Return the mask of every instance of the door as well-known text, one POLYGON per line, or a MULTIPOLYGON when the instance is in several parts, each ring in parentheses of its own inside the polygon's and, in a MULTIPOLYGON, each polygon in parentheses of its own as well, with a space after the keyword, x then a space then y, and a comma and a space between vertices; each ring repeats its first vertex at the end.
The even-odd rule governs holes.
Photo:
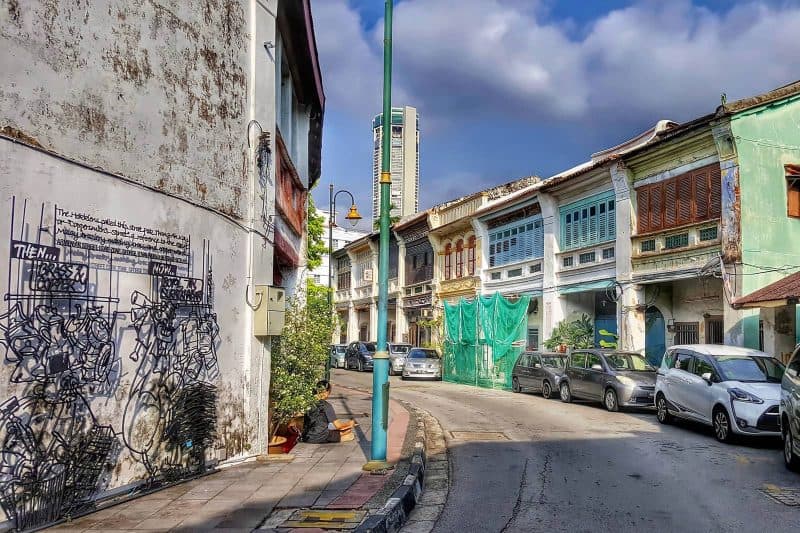
POLYGON ((538 353, 531 356, 531 386, 536 390, 541 391, 542 384, 545 374, 543 362, 541 357, 538 353))
POLYGON ((713 404, 714 406, 713 388, 701 376, 705 373, 715 374, 714 368, 711 363, 701 356, 695 356, 691 367, 690 386, 687 387, 687 402, 688 406, 695 414, 695 416, 707 423, 711 423, 713 404))
POLYGON ((646 358, 651 365, 657 368, 659 366, 666 349, 666 334, 665 323, 663 315, 656 307, 651 306, 646 309, 645 324, 645 354, 646 358))
POLYGON ((594 399, 602 399, 606 373, 604 364, 600 355, 593 353, 587 354, 586 374, 586 378, 583 384, 584 394, 588 397, 594 399))
POLYGON ((532 387, 531 370, 532 363, 530 354, 523 353, 520 357, 517 369, 517 378, 520 385, 523 389, 528 389, 532 387))
POLYGON ((346 348, 345 357, 345 365, 349 370, 353 365, 353 356, 355 352, 356 348, 355 348, 357 343, 353 342, 346 348))
POLYGON ((570 357, 569 366, 567 370, 567 374, 569 378, 569 383, 572 394, 577 397, 585 397, 585 394, 583 393, 584 383, 587 373, 586 366, 587 352, 575 352, 570 357))
POLYGON ((692 354, 684 351, 678 351, 674 368, 668 373, 670 395, 669 400, 681 410, 684 414, 693 418, 698 418, 698 415, 692 410, 691 406, 692 402, 691 398, 694 381, 695 376, 691 373, 693 368, 694 358, 692 354))

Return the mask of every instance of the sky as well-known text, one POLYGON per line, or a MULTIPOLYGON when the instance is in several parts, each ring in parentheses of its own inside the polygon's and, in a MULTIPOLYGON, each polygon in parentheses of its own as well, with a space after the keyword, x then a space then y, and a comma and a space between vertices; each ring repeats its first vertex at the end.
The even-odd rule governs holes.
MULTIPOLYGON (((393 32, 393 106, 414 105, 420 116, 420 209, 525 176, 536 175, 545 178, 589 159, 592 154, 633 137, 664 119, 684 122, 716 110, 723 92, 729 101, 758 94, 800 79, 800 0, 400 0, 395 2, 393 32)), ((357 229, 369 230, 372 204, 372 117, 381 111, 382 79, 383 0, 311 0, 326 101, 323 137, 322 177, 314 193, 317 205, 327 209, 329 183, 352 192, 365 220, 357 229)), ((341 217, 349 206, 336 205, 341 217)), ((339 195, 339 202, 347 203, 346 195, 339 195)))

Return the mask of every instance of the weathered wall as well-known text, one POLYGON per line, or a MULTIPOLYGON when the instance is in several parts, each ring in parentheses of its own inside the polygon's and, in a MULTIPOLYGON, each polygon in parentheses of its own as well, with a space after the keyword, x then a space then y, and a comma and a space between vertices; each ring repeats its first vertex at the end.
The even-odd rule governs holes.
POLYGON ((4 359, 0 369, 0 437, 4 443, 0 492, 4 497, 25 490, 18 482, 26 476, 55 483, 66 502, 78 503, 101 491, 160 476, 182 478, 208 460, 245 454, 258 445, 257 423, 267 415, 248 403, 247 394, 262 385, 247 367, 265 354, 251 354, 250 315, 242 297, 247 277, 247 233, 230 220, 182 201, 114 178, 5 139, 0 139, 0 195, 4 214, 0 219, 0 233, 15 241, 37 244, 51 256, 35 259, 8 241, 0 249, 0 271, 6 302, 0 309, 0 333, 4 359), (83 490, 70 482, 77 464, 84 468, 83 490), (216 437, 210 434, 216 418, 216 437))
POLYGON ((13 135, 18 132, 41 146, 148 185, 201 203, 240 219, 247 214, 247 166, 246 123, 249 2, 242 0, 199 0, 191 3, 178 0, 1 0, 0 5, 0 70, 5 73, 0 82, 0 129, 13 135))
MULTIPOLYGON (((800 162, 800 127, 800 98, 796 97, 786 101, 749 111, 731 118, 731 129, 736 147, 741 198, 741 241, 743 266, 740 270, 742 294, 747 294, 783 277, 800 266, 800 246, 786 236, 800 234, 800 220, 787 216, 786 182, 784 164, 800 162), (795 267, 785 272, 763 270, 786 265, 795 267)), ((745 328, 745 345, 758 347, 758 316, 749 317, 753 327, 745 328)))

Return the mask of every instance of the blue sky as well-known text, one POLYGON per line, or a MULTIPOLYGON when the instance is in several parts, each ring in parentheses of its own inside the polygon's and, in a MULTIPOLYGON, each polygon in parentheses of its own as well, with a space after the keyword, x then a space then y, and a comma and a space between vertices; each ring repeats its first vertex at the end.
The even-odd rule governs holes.
MULTIPOLYGON (((800 42, 795 33, 800 24, 800 1, 768 0, 608 0, 401 0, 394 5, 394 105, 414 105, 420 113, 421 145, 421 208, 527 175, 547 177, 588 159, 591 153, 620 143, 665 118, 682 122, 715 110, 724 91, 729 101, 769 90, 800 78, 800 42)), ((332 182, 353 192, 365 217, 371 214, 372 145, 371 117, 380 111, 382 55, 383 0, 313 0, 312 5, 327 102, 323 143, 323 174, 315 195, 318 205, 327 207, 327 185, 332 182)))

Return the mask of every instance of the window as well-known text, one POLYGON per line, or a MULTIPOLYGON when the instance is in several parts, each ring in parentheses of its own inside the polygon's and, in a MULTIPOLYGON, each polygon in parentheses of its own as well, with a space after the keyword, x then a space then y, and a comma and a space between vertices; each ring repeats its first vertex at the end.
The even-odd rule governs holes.
POLYGON ((565 256, 562 261, 563 267, 572 267, 574 263, 574 257, 572 256, 565 256))
POLYGON ((701 376, 706 373, 714 374, 714 367, 710 363, 705 360, 701 358, 695 358, 694 362, 694 366, 692 370, 692 373, 698 376, 701 376))
POLYGON ((565 250, 587 246, 616 239, 615 199, 612 193, 607 192, 594 197, 570 204, 560 208, 561 226, 561 247, 565 250))
POLYGON ((505 225, 492 228, 489 233, 489 266, 499 266, 525 260, 541 258, 544 254, 544 234, 543 221, 540 215, 515 221, 505 225))
POLYGON ((456 277, 459 278, 463 277, 464 273, 463 267, 464 267, 464 244, 463 240, 458 240, 456 244, 456 277))
POLYGON ((706 319, 705 329, 706 343, 709 344, 724 344, 724 328, 723 317, 719 316, 713 316, 706 319))
POLYGON ((532 274, 541 272, 542 267, 541 263, 536 263, 538 264, 532 265, 529 268, 529 272, 532 274))
POLYGON ((656 247, 656 241, 653 239, 648 239, 650 240, 641 241, 640 246, 640 250, 642 253, 655 251, 656 247))
POLYGON ((471 236, 468 241, 467 256, 467 272, 469 276, 473 276, 475 273, 475 260, 476 240, 475 236, 471 236))
POLYGON ((610 248, 606 248, 602 250, 602 257, 604 260, 611 259, 615 257, 615 249, 616 248, 612 247, 610 248))
POLYGON ((665 242, 664 249, 673 249, 680 248, 688 246, 688 233, 681 234, 673 235, 665 237, 665 242))
POLYGON ((699 323, 695 322, 675 322, 675 344, 683 345, 684 344, 699 344, 699 323))
POLYGON ((587 353, 573 353, 570 358, 570 366, 574 368, 586 368, 586 363, 587 353))
POLYGON ((522 270, 521 268, 518 268, 507 271, 507 278, 520 277, 522 274, 522 270))
POLYGON ((682 353, 678 353, 677 358, 675 365, 675 368, 681 370, 689 372, 691 367, 691 364, 693 357, 691 354, 680 352, 682 353))
POLYGON ((584 253, 579 254, 579 264, 584 264, 591 263, 595 262, 596 258, 596 255, 594 251, 590 252, 584 253))
POLYGON ((794 217, 800 218, 800 165, 795 165, 787 164, 785 167, 787 187, 787 216, 794 217))
POLYGON ((452 256, 451 258, 452 250, 452 245, 448 243, 445 247, 444 266, 444 277, 447 281, 451 278, 452 274, 452 262, 451 264, 452 256))
POLYGON ((539 328, 528 328, 527 333, 527 345, 528 349, 533 350, 538 349, 539 345, 539 328))
POLYGON ((718 231, 716 226, 699 230, 699 241, 705 241, 716 240, 718 235, 718 231))
POLYGON ((499 272, 494 272, 490 274, 491 280, 500 280, 501 278, 501 273, 499 272))
MULTIPOLYGON (((588 354, 587 357, 587 362, 586 366, 588 369, 592 369, 595 365, 599 365, 602 370, 602 363, 599 355, 593 354, 588 354)), ((596 367, 595 370, 597 370, 596 367)))
POLYGON ((647 233, 707 220, 719 218, 721 211, 721 176, 719 164, 712 164, 679 176, 637 188, 637 204, 638 234, 647 233))

